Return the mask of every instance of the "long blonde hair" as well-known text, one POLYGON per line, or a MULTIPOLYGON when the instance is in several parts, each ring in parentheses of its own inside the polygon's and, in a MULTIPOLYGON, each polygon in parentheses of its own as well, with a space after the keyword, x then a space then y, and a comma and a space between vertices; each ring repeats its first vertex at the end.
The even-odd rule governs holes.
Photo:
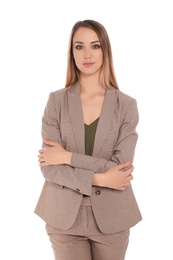
POLYGON ((118 86, 114 70, 112 54, 111 46, 109 38, 106 30, 99 22, 92 20, 84 20, 82 21, 78 21, 73 27, 70 35, 68 52, 67 69, 66 80, 65 87, 68 87, 73 84, 77 82, 79 78, 80 72, 75 63, 73 56, 73 38, 75 33, 80 27, 84 27, 92 29, 97 35, 101 44, 101 46, 103 54, 103 63, 101 68, 100 77, 100 82, 102 86, 106 89, 112 87, 110 86, 117 88, 115 89, 119 89, 118 86))

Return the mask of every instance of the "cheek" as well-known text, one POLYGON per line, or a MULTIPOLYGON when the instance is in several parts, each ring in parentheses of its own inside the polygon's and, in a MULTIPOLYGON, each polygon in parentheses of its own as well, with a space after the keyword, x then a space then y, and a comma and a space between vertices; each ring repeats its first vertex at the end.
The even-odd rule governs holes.
POLYGON ((74 61, 78 69, 80 69, 81 65, 81 59, 80 55, 75 55, 74 53, 73 58, 74 56, 74 61))
POLYGON ((80 55, 75 53, 73 53, 73 55, 75 63, 79 63, 78 62, 80 59, 80 55))
POLYGON ((82 51, 73 51, 73 56, 75 60, 77 60, 81 59, 82 55, 82 51))
POLYGON ((96 54, 97 61, 98 60, 103 61, 103 55, 102 51, 98 51, 96 54))
POLYGON ((100 59, 103 63, 103 53, 101 51, 100 55, 100 59))
POLYGON ((101 52, 100 56, 99 54, 97 58, 101 65, 103 64, 103 56, 101 52))

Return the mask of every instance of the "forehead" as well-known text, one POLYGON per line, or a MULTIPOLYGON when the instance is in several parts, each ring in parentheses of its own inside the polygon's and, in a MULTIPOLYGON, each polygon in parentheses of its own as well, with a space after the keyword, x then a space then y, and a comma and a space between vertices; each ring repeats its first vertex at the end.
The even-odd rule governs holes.
POLYGON ((75 33, 73 37, 73 42, 79 41, 80 42, 88 42, 99 41, 99 39, 96 33, 92 29, 85 27, 80 27, 75 33))

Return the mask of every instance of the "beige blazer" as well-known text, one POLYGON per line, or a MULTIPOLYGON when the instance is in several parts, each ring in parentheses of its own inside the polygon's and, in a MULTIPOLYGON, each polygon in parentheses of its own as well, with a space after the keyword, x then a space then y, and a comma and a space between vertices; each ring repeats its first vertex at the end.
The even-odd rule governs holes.
POLYGON ((113 233, 125 230, 137 224, 142 218, 131 185, 124 191, 100 187, 92 187, 92 180, 94 172, 103 172, 115 165, 128 161, 133 162, 135 149, 138 136, 136 132, 136 127, 138 123, 138 112, 136 100, 116 89, 106 91, 105 97, 100 117, 97 128, 93 152, 93 156, 89 156, 85 155, 84 133, 84 123, 80 95, 80 86, 78 84, 51 93, 45 109, 42 121, 42 138, 59 142, 67 150, 72 152, 72 166, 65 165, 41 167, 45 182, 39 199, 34 212, 43 219, 47 223, 58 229, 65 230, 69 229, 73 224, 77 216, 82 199, 83 194, 91 196, 91 201, 93 210, 98 226, 103 233, 113 233))

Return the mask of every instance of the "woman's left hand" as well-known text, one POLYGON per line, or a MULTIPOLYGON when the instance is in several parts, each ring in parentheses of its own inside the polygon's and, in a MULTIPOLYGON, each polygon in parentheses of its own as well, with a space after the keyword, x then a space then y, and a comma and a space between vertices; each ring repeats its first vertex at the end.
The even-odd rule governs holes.
POLYGON ((38 160, 40 164, 38 165, 41 166, 47 166, 54 165, 69 164, 69 166, 71 161, 71 157, 72 153, 69 152, 64 149, 59 143, 51 141, 45 140, 44 139, 44 143, 48 146, 39 150, 38 160))

